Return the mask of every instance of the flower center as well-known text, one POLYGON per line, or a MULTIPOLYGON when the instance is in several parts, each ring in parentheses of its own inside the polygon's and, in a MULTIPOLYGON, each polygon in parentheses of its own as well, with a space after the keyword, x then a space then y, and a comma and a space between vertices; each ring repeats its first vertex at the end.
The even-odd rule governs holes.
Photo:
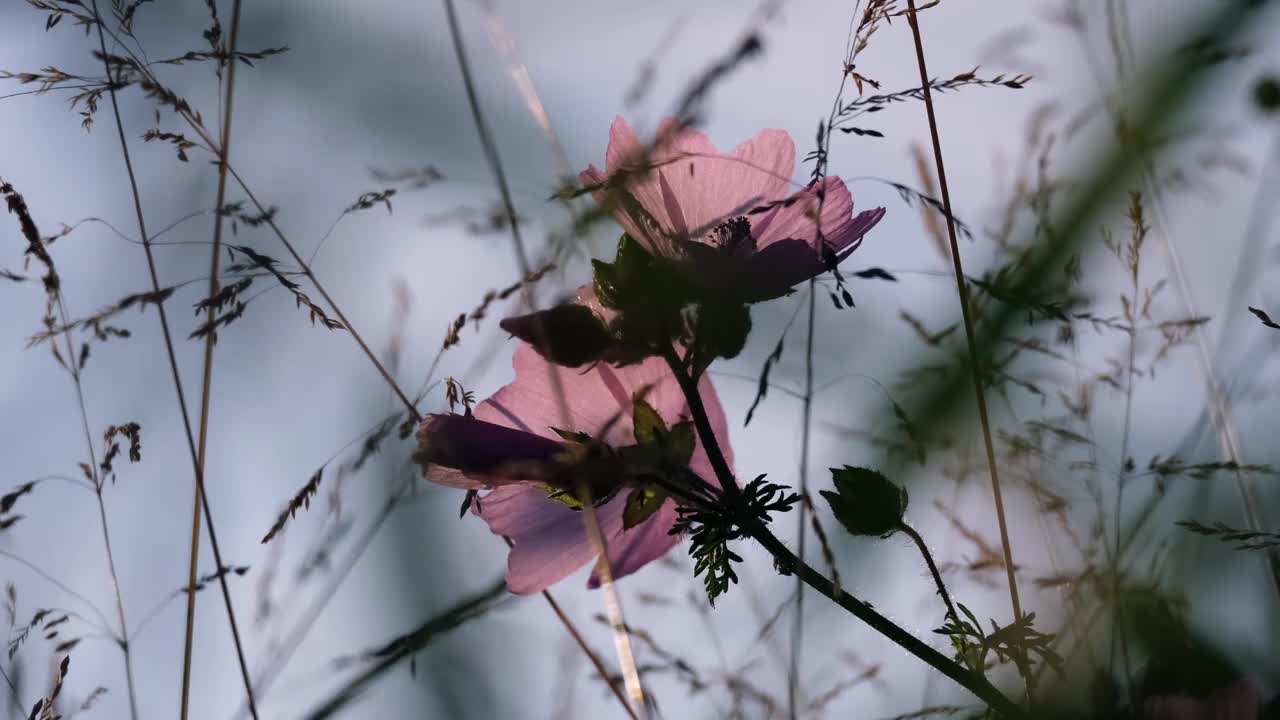
POLYGON ((708 234, 707 239, 710 244, 732 254, 744 254, 749 253, 755 249, 755 241, 751 234, 751 224, 744 216, 739 216, 720 223, 708 234))

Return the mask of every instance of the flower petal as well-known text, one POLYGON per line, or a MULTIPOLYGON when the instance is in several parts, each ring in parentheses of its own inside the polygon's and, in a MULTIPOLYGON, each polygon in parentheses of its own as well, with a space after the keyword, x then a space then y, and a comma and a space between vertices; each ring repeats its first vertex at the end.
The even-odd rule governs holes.
MULTIPOLYGON (((566 577, 595 557, 593 546, 587 535, 582 513, 548 497, 543 490, 525 485, 510 485, 498 488, 481 497, 473 511, 485 521, 493 533, 510 538, 513 546, 508 558, 507 585, 512 593, 529 594, 539 592, 566 577)), ((618 497, 595 510, 605 538, 616 535, 621 529, 625 498, 618 497)))
POLYGON ((772 243, 785 239, 801 239, 813 244, 817 234, 817 217, 820 209, 822 234, 837 252, 854 239, 848 236, 848 226, 852 223, 853 199, 842 179, 828 176, 820 183, 791 195, 786 202, 750 219, 757 246, 762 249, 772 243))
MULTIPOLYGON (((551 365, 523 342, 514 354, 515 380, 476 408, 474 422, 479 422, 486 432, 497 426, 526 442, 533 436, 560 446, 552 427, 587 433, 615 447, 633 444, 632 398, 642 390, 646 401, 670 426, 690 418, 685 398, 665 362, 656 356, 618 369, 600 362, 584 372, 570 371, 551 365), (550 372, 559 372, 560 400, 550 372), (562 402, 569 416, 566 420, 561 413, 562 402)), ((548 497, 541 488, 524 484, 504 484, 483 496, 475 510, 495 533, 511 537, 515 545, 509 559, 508 584, 514 593, 535 592, 553 584, 593 558, 593 549, 585 531, 582 514, 548 497)), ((623 492, 596 510, 616 577, 626 575, 668 551, 679 539, 665 534, 675 520, 674 503, 669 503, 639 526, 623 533, 623 515, 627 493, 623 492)), ((710 423, 732 468, 732 452, 728 444, 727 420, 709 378, 704 376, 698 386, 710 423)), ((708 482, 716 481, 703 446, 699 441, 690 462, 691 469, 708 482)), ((580 297, 590 300, 590 293, 580 293, 580 297)))
POLYGON ((688 230, 700 237, 720 222, 742 214, 750 207, 786 197, 795 168, 795 146, 789 135, 783 130, 766 129, 740 144, 731 153, 721 153, 702 133, 681 127, 672 120, 666 120, 660 128, 658 138, 670 137, 655 154, 662 161, 677 160, 663 169, 664 175, 680 205, 688 230))
POLYGON ((630 402, 625 390, 610 382, 612 371, 607 366, 596 364, 585 370, 568 369, 549 363, 527 344, 521 342, 512 359, 517 378, 478 406, 474 414, 480 419, 554 439, 559 438, 551 428, 583 432, 596 436, 603 430, 610 429, 609 433, 601 439, 612 445, 615 437, 630 442, 630 402))
POLYGON ((636 217, 625 209, 622 194, 626 188, 604 187, 609 180, 593 165, 578 175, 584 186, 596 188, 592 192, 592 196, 600 207, 606 209, 625 232, 652 253, 661 243, 647 228, 647 224, 640 218, 636 217))
MULTIPOLYGON (((654 515, 630 530, 623 530, 616 536, 610 538, 607 547, 611 576, 616 580, 635 572, 648 563, 663 556, 681 541, 682 537, 668 533, 677 518, 675 502, 667 501, 654 515)), ((593 570, 588 582, 588 588, 594 589, 600 586, 598 571, 593 570)))
POLYGON ((579 176, 586 185, 597 185, 616 178, 623 184, 592 192, 599 205, 609 210, 626 232, 652 252, 673 257, 680 247, 670 241, 691 233, 700 237, 717 224, 756 205, 785 197, 795 166, 795 146, 786 131, 764 130, 727 153, 720 152, 705 135, 667 118, 659 127, 654 147, 646 161, 645 148, 627 122, 619 115, 611 127, 604 174, 592 166, 579 176))

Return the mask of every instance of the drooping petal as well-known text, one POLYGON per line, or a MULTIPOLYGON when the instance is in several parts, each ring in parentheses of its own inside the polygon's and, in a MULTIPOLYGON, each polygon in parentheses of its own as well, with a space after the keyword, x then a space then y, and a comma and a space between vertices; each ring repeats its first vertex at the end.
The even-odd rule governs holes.
POLYGON ((887 212, 883 206, 860 212, 848 223, 835 230, 827 239, 837 256, 837 262, 841 262, 860 246, 863 237, 881 221, 887 212))
MULTIPOLYGON (((646 402, 657 411, 669 427, 690 418, 687 402, 663 358, 651 357, 636 364, 616 367, 600 362, 585 370, 570 370, 552 365, 523 342, 512 359, 517 378, 478 406, 470 423, 475 423, 495 440, 501 431, 529 446, 531 454, 540 442, 561 449, 560 439, 551 428, 585 433, 614 447, 633 445, 633 398, 642 393, 646 402)), ((540 486, 523 483, 501 484, 480 499, 473 511, 484 519, 494 533, 510 537, 515 546, 509 557, 508 584, 513 592, 526 593, 544 589, 593 559, 592 544, 587 536, 582 513, 549 498, 540 486)), ((680 539, 666 534, 675 519, 675 505, 671 501, 637 527, 624 531, 622 519, 627 493, 626 489, 596 510, 616 578, 626 575, 670 550, 680 539)), ((731 468, 733 454, 728 444, 727 420, 709 379, 704 376, 698 388, 711 426, 731 468)), ((710 484, 717 481, 700 440, 696 445, 689 467, 710 484)), ((590 308, 593 294, 581 289, 578 295, 590 308)), ((459 487, 475 487, 475 478, 460 478, 459 487)), ((474 449, 478 457, 485 458, 481 448, 474 449)))
POLYGON ((822 237, 838 253, 857 240, 878 221, 878 217, 868 225, 863 225, 853 217, 853 198, 846 185, 839 178, 827 177, 821 183, 789 196, 787 202, 751 218, 753 234, 760 249, 784 239, 801 239, 816 247, 819 210, 821 214, 822 237))
POLYGON ((454 414, 432 414, 425 418, 418 432, 418 448, 414 460, 423 466, 426 479, 440 484, 470 489, 543 478, 562 448, 560 443, 538 435, 470 417, 454 414))
POLYGON ((584 369, 563 368, 549 363, 527 344, 521 343, 512 359, 517 378, 478 406, 474 415, 484 420, 554 439, 558 437, 552 428, 588 433, 609 444, 619 444, 614 441, 621 438, 630 443, 630 398, 612 377, 612 369, 599 363, 584 369), (599 432, 609 430, 605 437, 598 437, 599 432))
POLYGON ((1178 694, 1154 696, 1146 698, 1142 705, 1144 720, 1256 720, 1259 716, 1260 701, 1257 688, 1246 676, 1227 686, 1217 689, 1204 700, 1178 694))
MULTIPOLYGON (((502 486, 481 497, 473 511, 485 521, 493 533, 511 538, 513 546, 508 558, 507 585, 512 593, 528 594, 542 591, 572 573, 595 558, 593 546, 587 534, 582 512, 549 498, 542 489, 525 485, 502 486)), ((603 537, 608 538, 617 535, 621 528, 625 498, 616 498, 595 510, 603 537)))
MULTIPOLYGON (((608 556, 610 571, 615 581, 635 572, 650 562, 663 556, 681 541, 682 537, 668 533, 677 518, 675 503, 668 499, 656 513, 635 527, 622 531, 608 542, 608 556)), ((600 584, 598 570, 593 570, 588 582, 588 587, 595 590, 600 584)))
POLYGON ((771 299, 785 294, 792 288, 826 271, 827 267, 816 250, 806 241, 798 239, 787 239, 772 243, 749 260, 747 271, 740 279, 739 294, 749 301, 771 299))

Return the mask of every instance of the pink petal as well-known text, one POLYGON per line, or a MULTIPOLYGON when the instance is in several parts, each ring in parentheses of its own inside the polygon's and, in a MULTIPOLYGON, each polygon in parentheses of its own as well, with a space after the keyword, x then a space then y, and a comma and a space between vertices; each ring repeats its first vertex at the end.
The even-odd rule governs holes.
MULTIPOLYGON (((550 427, 586 432, 614 446, 633 444, 632 398, 643 389, 647 401, 670 426, 689 417, 687 403, 664 360, 653 356, 640 363, 617 368, 601 363, 585 371, 570 371, 551 365, 523 342, 514 354, 515 380, 475 409, 476 419, 557 440, 550 427), (569 419, 562 418, 555 388, 550 378, 552 370, 558 372, 569 419)), ((592 559, 593 551, 585 532, 581 513, 547 497, 542 489, 523 485, 503 485, 482 497, 477 512, 495 533, 511 537, 516 546, 509 557, 508 584, 514 593, 536 592, 554 583, 592 559)), ((679 539, 665 534, 674 520, 674 504, 670 502, 644 524, 624 533, 621 525, 627 489, 597 510, 616 578, 626 575, 670 550, 679 539)), ((709 420, 731 467, 733 455, 728 443, 727 420, 710 380, 705 376, 698 385, 709 420)), ((710 483, 717 483, 704 449, 699 441, 690 463, 691 469, 710 483)))
POLYGON ((1185 695, 1173 694, 1146 698, 1143 703, 1143 716, 1145 720, 1254 720, 1258 718, 1260 701, 1256 686, 1246 677, 1215 691, 1203 701, 1185 695))
POLYGON ((610 368, 599 364, 584 369, 569 369, 550 364, 526 343, 520 343, 512 360, 517 378, 478 406, 474 414, 480 419, 558 440, 552 428, 584 432, 594 435, 607 428, 613 428, 602 440, 613 445, 617 439, 630 443, 630 400, 624 389, 619 387, 610 368))
MULTIPOLYGON (((627 234, 652 253, 663 242, 650 233, 645 224, 622 207, 623 200, 621 193, 626 192, 626 188, 592 189, 592 196, 600 207, 606 209, 627 234)), ((593 165, 578 176, 585 187, 601 187, 607 180, 606 176, 593 165)))
MULTIPOLYGON (((672 535, 668 532, 677 518, 676 504, 668 499, 656 513, 641 524, 628 530, 622 530, 619 535, 610 538, 607 546, 610 571, 615 581, 635 572, 650 562, 663 556, 683 539, 677 535, 672 535)), ((599 588, 600 582, 597 570, 593 570, 587 585, 591 589, 599 588)))
MULTIPOLYGON (((510 538, 514 545, 508 557, 507 585, 512 593, 529 594, 539 592, 568 576, 595 557, 593 547, 587 535, 582 513, 548 497, 540 488, 521 485, 502 486, 481 497, 475 512, 486 522, 493 533, 510 538)), ((615 536, 621 528, 625 498, 616 498, 595 510, 605 538, 615 536)))
MULTIPOLYGON (((598 203, 609 210, 626 232, 652 252, 672 256, 678 249, 669 240, 685 236, 686 231, 702 236, 718 223, 758 204, 785 197, 794 170, 795 148, 788 134, 779 130, 764 130, 726 154, 718 151, 705 135, 668 119, 660 125, 654 150, 645 161, 644 147, 626 121, 619 116, 612 125, 606 159, 606 175, 611 178, 621 171, 636 173, 623 187, 593 192, 598 203)), ((579 176, 585 184, 596 185, 606 178, 592 166, 579 176)))
POLYGON ((470 490, 493 486, 496 483, 488 482, 484 478, 476 479, 468 476, 461 470, 454 468, 447 468, 436 465, 430 465, 423 470, 424 480, 447 487, 470 490))
POLYGON ((851 194, 842 180, 834 177, 828 177, 816 186, 802 190, 788 198, 788 203, 751 218, 752 230, 758 247, 762 249, 775 242, 785 239, 801 239, 816 247, 817 227, 816 219, 820 208, 822 233, 826 241, 838 253, 860 237, 876 223, 863 227, 856 225, 852 216, 854 204, 851 194))
POLYGON ((609 139, 606 151, 605 172, 611 176, 623 168, 633 168, 642 162, 646 149, 644 145, 631 127, 622 116, 616 116, 610 127, 609 139))
POLYGON ((663 174, 680 204, 688 230, 702 236, 720 222, 741 214, 751 207, 786 197, 795 169, 795 147, 789 135, 783 130, 766 129, 740 144, 727 154, 717 150, 702 133, 680 128, 668 119, 659 129, 659 138, 666 132, 673 138, 656 153, 661 160, 679 159, 671 165, 663 167, 663 174))
MULTIPOLYGON (((718 441, 718 445, 730 471, 734 471, 734 454, 730 443, 727 418, 709 377, 704 375, 699 384, 699 390, 713 435, 718 441)), ((719 483, 700 440, 690 463, 691 469, 710 483, 718 487, 719 483)))
MULTIPOLYGON (((588 433, 614 446, 632 445, 632 398, 643 389, 646 401, 670 424, 689 417, 684 397, 664 360, 655 356, 638 363, 617 368, 600 362, 585 370, 572 370, 550 364, 528 345, 522 342, 512 358, 517 378, 475 409, 475 418, 557 440, 551 427, 588 433), (552 371, 559 379, 563 402, 552 380, 552 371), (562 402, 570 417, 566 418, 561 413, 562 402), (603 438, 598 437, 602 431, 607 431, 603 438)), ((699 387, 713 425, 718 418, 727 443, 727 426, 718 400, 708 378, 704 377, 699 387)))
MULTIPOLYGON (((661 557, 682 541, 682 537, 667 533, 677 518, 675 502, 668 500, 657 512, 643 523, 629 530, 620 530, 620 536, 609 538, 608 553, 611 572, 615 580, 631 574, 650 562, 661 557)), ((662 370, 667 372, 666 379, 655 384, 647 397, 651 404, 670 425, 689 417, 686 401, 664 363, 662 370)), ((704 376, 700 382, 699 389, 712 431, 730 469, 733 470, 733 453, 728 441, 728 421, 709 378, 704 376)), ((690 469, 715 487, 719 484, 700 438, 690 463, 690 469)), ((632 382, 650 383, 652 368, 637 367, 636 378, 627 378, 632 382)), ((593 571, 587 587, 596 588, 599 584, 597 573, 593 571)), ((626 502, 621 494, 611 502, 626 502)))
POLYGON ((1214 720, 1257 720, 1260 701, 1257 688, 1249 678, 1241 678, 1231 685, 1222 688, 1212 694, 1206 704, 1212 708, 1214 720))

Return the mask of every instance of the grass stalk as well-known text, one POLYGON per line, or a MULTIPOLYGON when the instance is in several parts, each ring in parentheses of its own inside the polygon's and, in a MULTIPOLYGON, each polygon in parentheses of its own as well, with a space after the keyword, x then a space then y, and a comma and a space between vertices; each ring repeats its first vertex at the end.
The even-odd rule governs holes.
POLYGON ((908 0, 907 18, 912 31, 925 106, 927 114, 939 184, 946 216, 949 242, 972 373, 977 405, 990 477, 1014 619, 1015 623, 1022 618, 1022 612, 1004 505, 985 396, 970 304, 970 299, 959 250, 953 212, 945 169, 917 14, 915 0, 908 0))

